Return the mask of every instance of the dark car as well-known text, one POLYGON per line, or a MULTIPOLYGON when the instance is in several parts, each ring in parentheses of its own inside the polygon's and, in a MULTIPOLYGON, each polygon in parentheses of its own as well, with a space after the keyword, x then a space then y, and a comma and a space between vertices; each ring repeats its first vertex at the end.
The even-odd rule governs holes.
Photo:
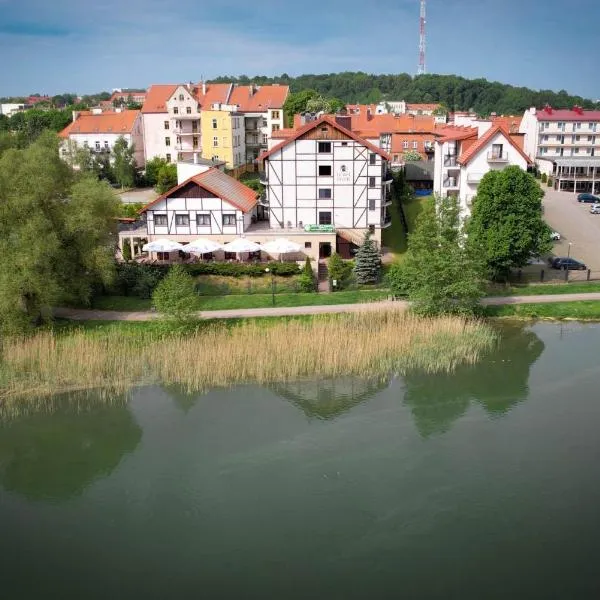
POLYGON ((577 197, 578 202, 583 203, 598 203, 600 202, 600 198, 590 193, 580 193, 577 197))
POLYGON ((565 257, 556 257, 550 260, 550 266, 555 269, 572 270, 587 270, 587 266, 582 262, 573 258, 565 257))

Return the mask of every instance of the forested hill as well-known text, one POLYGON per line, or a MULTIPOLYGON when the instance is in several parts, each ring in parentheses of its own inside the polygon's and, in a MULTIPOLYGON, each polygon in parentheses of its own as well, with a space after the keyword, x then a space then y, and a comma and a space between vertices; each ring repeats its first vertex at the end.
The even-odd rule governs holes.
POLYGON ((375 75, 359 72, 342 72, 344 73, 313 75, 303 75, 294 78, 285 74, 279 77, 221 77, 212 81, 265 84, 278 83, 290 85, 291 91, 296 92, 312 89, 327 97, 336 97, 347 103, 374 103, 384 100, 404 100, 411 103, 441 102, 451 110, 473 110, 481 115, 487 115, 491 112, 502 114, 519 114, 531 106, 541 107, 547 103, 555 107, 567 108, 577 104, 585 108, 600 108, 600 104, 584 98, 570 95, 565 91, 535 90, 479 79, 467 79, 453 75, 439 75, 429 74, 414 77, 406 73, 395 75, 375 75))

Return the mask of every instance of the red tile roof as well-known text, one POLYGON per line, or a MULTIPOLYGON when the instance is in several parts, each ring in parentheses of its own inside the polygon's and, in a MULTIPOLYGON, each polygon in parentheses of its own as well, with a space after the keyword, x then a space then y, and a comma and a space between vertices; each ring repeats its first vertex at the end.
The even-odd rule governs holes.
POLYGON ((143 207, 139 212, 142 213, 146 211, 181 188, 190 183, 194 183, 199 186, 234 206, 246 214, 257 204, 258 194, 254 191, 239 181, 216 168, 211 168, 206 171, 191 177, 143 207))
POLYGON ((167 112, 166 102, 172 95, 179 85, 170 84, 168 85, 152 85, 147 92, 145 100, 142 109, 142 113, 162 113, 167 112))
POLYGON ((66 138, 73 134, 107 133, 118 134, 124 134, 131 133, 136 120, 140 114, 140 110, 124 110, 120 112, 104 112, 97 114, 93 114, 88 111, 83 111, 78 115, 77 119, 59 133, 59 137, 66 138))
POLYGON ((468 139, 472 137, 477 138, 478 132, 477 128, 462 126, 442 125, 444 126, 437 127, 435 133, 438 137, 438 141, 443 143, 443 142, 468 139))
POLYGON ((491 120, 493 125, 501 125, 504 129, 510 133, 518 133, 522 120, 522 116, 495 116, 491 118, 491 120))
POLYGON ((263 86, 234 86, 229 102, 229 104, 238 104, 240 112, 265 112, 270 109, 282 109, 289 92, 289 87, 284 85, 267 85, 263 86))
POLYGON ((317 127, 323 123, 327 123, 342 133, 366 147, 372 152, 378 154, 386 160, 390 160, 389 155, 385 152, 359 136, 354 132, 343 127, 337 123, 334 116, 330 115, 324 115, 318 119, 311 121, 302 127, 296 130, 292 136, 276 145, 270 150, 261 154, 258 158, 259 161, 263 161, 267 158, 293 141, 296 140, 306 133, 317 127))
POLYGON ((272 132, 271 137, 273 139, 287 139, 293 135, 295 133, 296 129, 292 128, 283 128, 272 132))
POLYGON ((414 110, 433 111, 442 106, 438 103, 420 103, 410 104, 406 104, 407 110, 414 110))
POLYGON ((572 109, 568 110, 564 109, 553 109, 548 107, 537 111, 535 115, 538 121, 600 121, 600 110, 596 110, 572 109))
POLYGON ((463 152, 458 159, 459 164, 465 165, 477 154, 498 134, 502 134, 505 138, 519 153, 526 160, 527 164, 532 164, 529 158, 515 142, 507 131, 501 125, 497 125, 490 128, 485 134, 463 152))
POLYGON ((232 104, 229 98, 231 93, 232 84, 228 83, 209 83, 205 84, 206 93, 204 95, 202 83, 198 83, 194 88, 197 100, 203 110, 211 110, 213 104, 232 104))

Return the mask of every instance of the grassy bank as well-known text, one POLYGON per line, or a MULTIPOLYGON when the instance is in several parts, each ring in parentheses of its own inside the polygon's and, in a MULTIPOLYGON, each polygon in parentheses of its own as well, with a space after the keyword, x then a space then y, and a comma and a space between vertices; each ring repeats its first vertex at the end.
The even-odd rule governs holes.
POLYGON ((488 296, 518 296, 541 295, 553 295, 575 293, 600 292, 600 282, 576 282, 567 284, 556 284, 552 283, 544 284, 518 285, 506 287, 502 286, 491 286, 487 293, 488 296))
POLYGON ((350 375, 374 377, 394 372, 403 373, 414 368, 430 372, 450 371, 459 364, 473 363, 495 343, 495 335, 485 324, 455 318, 421 319, 398 310, 350 314, 315 318, 279 320, 268 322, 244 321, 236 324, 202 323, 196 332, 164 335, 159 330, 130 328, 127 336, 117 327, 57 332, 41 332, 32 337, 3 340, 0 368, 0 401, 23 396, 42 396, 66 390, 105 388, 117 391, 145 382, 177 383, 192 391, 247 382, 265 383, 300 379, 305 377, 322 378, 350 375))
POLYGON ((507 317, 551 319, 600 320, 600 301, 578 301, 574 302, 563 302, 544 304, 534 304, 491 306, 485 307, 485 314, 489 317, 507 317))
MULTIPOLYGON (((382 235, 382 244, 391 250, 394 255, 399 258, 406 253, 408 247, 407 242, 407 236, 404 231, 396 206, 392 205, 390 208, 392 215, 392 221, 391 226, 383 230, 382 235)), ((416 222, 416 220, 422 209, 423 205, 431 196, 425 197, 415 197, 409 201, 404 203, 403 207, 408 227, 408 232, 413 232, 416 222)))

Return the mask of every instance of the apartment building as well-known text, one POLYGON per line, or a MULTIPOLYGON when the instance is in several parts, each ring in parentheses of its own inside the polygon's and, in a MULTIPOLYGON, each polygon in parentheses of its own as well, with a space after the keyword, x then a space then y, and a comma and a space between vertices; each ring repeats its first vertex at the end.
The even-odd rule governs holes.
POLYGON ((516 165, 525 170, 533 163, 523 150, 523 134, 511 134, 499 124, 490 127, 483 134, 475 127, 449 126, 438 131, 439 136, 435 143, 434 174, 434 192, 443 197, 454 196, 459 198, 461 210, 464 215, 470 214, 472 202, 477 193, 477 188, 484 175, 492 170, 501 170, 510 165, 516 165))
POLYGON ((232 169, 240 166, 246 162, 245 136, 245 123, 244 116, 238 109, 238 105, 228 105, 215 103, 210 109, 202 111, 201 127, 202 157, 216 162, 224 161, 227 167, 232 169))
POLYGON ((75 148, 88 147, 93 154, 111 153, 118 138, 123 137, 129 145, 133 145, 135 150, 134 155, 137 166, 141 167, 144 163, 144 155, 143 128, 140 110, 117 110, 109 112, 95 109, 91 111, 73 111, 73 122, 60 132, 59 136, 62 140, 60 152, 65 161, 70 159, 75 148))
POLYGON ((392 177, 388 167, 389 155, 380 148, 363 139, 340 123, 348 120, 327 115, 305 124, 260 157, 264 167, 263 181, 266 187, 265 203, 268 208, 269 228, 275 230, 285 230, 285 234, 322 233, 317 249, 312 246, 314 240, 306 240, 305 248, 316 257, 325 258, 335 251, 346 257, 351 257, 353 249, 359 245, 368 230, 377 243, 381 244, 381 231, 392 223, 390 215, 392 177))
POLYGON ((600 194, 600 110, 586 110, 577 106, 570 109, 557 109, 547 106, 542 109, 531 108, 526 111, 521 122, 520 130, 526 136, 525 151, 543 173, 553 177, 555 189, 575 192, 592 191, 600 194))
POLYGON ((348 104, 346 107, 348 114, 357 115, 363 113, 367 110, 374 115, 393 114, 398 115, 429 116, 433 116, 436 123, 441 124, 446 123, 447 117, 446 113, 438 114, 443 105, 436 103, 408 103, 404 101, 383 101, 377 104, 366 105, 354 104, 348 104))
POLYGON ((227 164, 229 168, 255 160, 262 151, 266 150, 272 132, 283 128, 284 119, 283 106, 289 92, 288 86, 239 86, 229 83, 202 83, 196 84, 190 83, 183 85, 154 85, 149 88, 142 110, 144 127, 145 159, 149 160, 157 156, 164 158, 168 161, 191 160, 196 155, 202 155, 204 149, 210 146, 214 137, 211 133, 209 142, 202 142, 202 132, 208 128, 201 125, 203 112, 218 110, 227 107, 223 112, 238 113, 235 117, 242 119, 242 132, 234 134, 242 136, 236 152, 232 152, 232 160, 227 164), (236 161, 236 153, 242 153, 242 157, 236 161))

